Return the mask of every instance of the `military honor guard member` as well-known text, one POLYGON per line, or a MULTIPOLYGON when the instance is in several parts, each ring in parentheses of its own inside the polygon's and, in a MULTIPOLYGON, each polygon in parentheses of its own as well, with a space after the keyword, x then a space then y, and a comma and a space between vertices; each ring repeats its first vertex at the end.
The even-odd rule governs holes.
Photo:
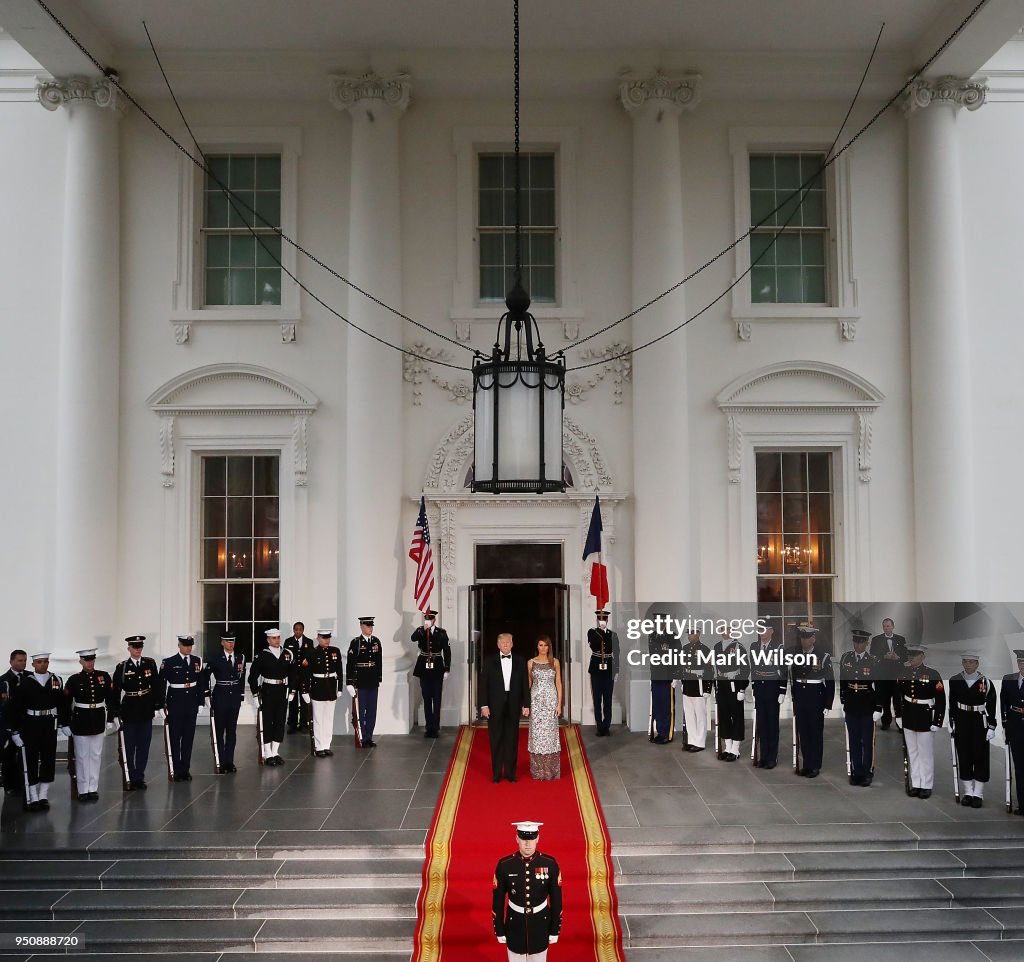
POLYGON ((376 721, 378 689, 382 681, 382 646, 380 640, 373 634, 374 616, 359 617, 360 634, 351 640, 348 648, 345 674, 348 680, 346 689, 356 704, 356 724, 359 730, 359 738, 362 748, 375 747, 373 736, 376 721))
POLYGON ((74 737, 75 769, 79 801, 98 801, 98 786, 101 767, 104 735, 117 730, 117 697, 111 676, 107 672, 95 669, 96 649, 77 650, 82 671, 69 677, 64 687, 64 693, 68 708, 68 724, 74 737))
POLYGON ((780 708, 786 696, 788 672, 784 665, 772 661, 782 653, 782 643, 774 640, 774 628, 769 625, 759 632, 758 640, 751 645, 751 655, 757 651, 763 660, 758 664, 751 658, 751 686, 753 690, 755 706, 754 763, 757 768, 773 769, 777 763, 779 742, 780 708))
POLYGON ((49 652, 39 652, 31 655, 32 671, 24 673, 15 695, 9 704, 11 715, 9 722, 13 744, 21 751, 25 794, 23 801, 24 808, 29 811, 49 810, 48 791, 55 775, 57 735, 71 736, 71 729, 67 727, 68 709, 61 678, 49 671, 49 652))
POLYGON ((1018 671, 1004 675, 1002 680, 999 699, 1001 716, 1007 748, 1012 758, 1013 776, 1016 781, 1016 800, 1017 806, 1014 810, 1015 815, 1024 815, 1024 648, 1014 652, 1017 661, 1018 671))
POLYGON ((520 821, 515 823, 518 846, 517 851, 499 860, 492 881, 492 916, 494 932, 498 942, 506 945, 509 962, 546 962, 548 947, 558 941, 562 923, 562 877, 556 859, 537 850, 541 822, 520 821))
POLYGON ((424 707, 424 738, 437 738, 439 734, 443 683, 449 676, 451 664, 451 650, 449 638, 445 629, 436 627, 436 611, 429 609, 423 615, 424 623, 413 632, 411 639, 419 647, 413 674, 419 678, 424 707))
POLYGON ((211 712, 211 739, 214 756, 215 772, 219 774, 234 773, 238 770, 234 761, 237 736, 237 721, 240 709, 244 701, 246 680, 246 663, 244 654, 235 650, 236 640, 232 633, 223 633, 220 638, 222 654, 209 661, 206 668, 211 712))
POLYGON ((726 633, 715 645, 715 702, 718 722, 719 760, 733 762, 738 759, 745 729, 744 708, 745 692, 749 685, 750 666, 746 658, 746 650, 739 640, 726 633))
POLYGON ((163 659, 159 677, 164 686, 165 722, 165 750, 167 755, 168 773, 171 781, 192 781, 190 767, 198 713, 205 705, 208 687, 201 658, 191 653, 195 644, 193 635, 177 635, 178 653, 163 659))
POLYGON ((876 683, 882 705, 881 728, 886 731, 890 726, 893 718, 892 710, 896 700, 896 682, 902 674, 907 657, 907 643, 905 637, 895 633, 894 619, 886 617, 881 621, 882 633, 871 638, 870 653, 880 660, 879 679, 876 683))
POLYGON ((332 644, 333 630, 323 628, 317 632, 317 645, 308 655, 308 665, 303 670, 302 699, 312 712, 312 745, 314 753, 318 758, 334 755, 331 746, 334 728, 336 703, 343 684, 344 669, 341 650, 332 644))
POLYGON ((863 629, 852 629, 853 649, 844 653, 839 662, 839 694, 846 728, 849 762, 849 784, 868 787, 873 780, 874 762, 874 723, 882 717, 881 695, 876 687, 879 683, 877 676, 881 663, 878 657, 867 651, 871 633, 863 629))
POLYGON ((905 739, 911 785, 909 795, 925 799, 932 794, 934 779, 934 733, 941 729, 946 709, 946 695, 943 682, 938 672, 924 664, 927 649, 923 644, 907 645, 908 662, 901 677, 896 682, 895 720, 905 739))
POLYGON ((983 804, 983 786, 990 778, 990 760, 989 743, 994 737, 997 725, 995 685, 979 671, 980 657, 974 650, 962 653, 962 671, 949 680, 949 704, 950 726, 958 767, 959 777, 962 783, 961 804, 968 807, 981 808, 983 804))
MULTIPOLYGON (((297 670, 302 670, 304 661, 308 661, 309 654, 315 646, 314 641, 304 635, 304 622, 298 621, 293 624, 293 635, 287 638, 283 643, 283 647, 291 651, 294 665, 298 666, 297 670)), ((306 732, 310 731, 310 710, 306 702, 299 698, 292 698, 288 703, 287 724, 287 730, 289 734, 299 731, 306 732)))
POLYGON ((815 641, 819 629, 808 623, 801 623, 797 630, 801 651, 808 663, 794 664, 790 671, 792 684, 795 725, 798 749, 797 775, 813 778, 819 774, 822 764, 824 732, 824 718, 831 712, 835 695, 834 671, 831 656, 815 641))
POLYGON ((709 662, 710 650, 701 640, 700 630, 688 633, 688 643, 682 647, 683 661, 679 672, 683 711, 685 740, 682 750, 693 753, 704 751, 706 747, 707 731, 707 703, 704 697, 712 691, 713 666, 709 662))
MULTIPOLYGON (((660 662, 656 665, 652 659, 650 664, 651 692, 651 713, 649 727, 649 739, 655 744, 661 745, 670 743, 674 737, 675 717, 675 677, 676 669, 673 665, 660 662)), ((675 639, 669 634, 652 633, 648 638, 648 655, 662 659, 671 658, 673 653, 679 650, 675 639)), ((666 618, 666 615, 652 614, 652 619, 666 618)))
POLYGON ((20 794, 24 789, 21 752, 11 739, 10 713, 10 704, 16 694, 27 665, 27 653, 21 649, 14 649, 9 656, 10 668, 0 678, 0 756, 0 767, 2 767, 2 782, 4 790, 11 795, 20 794))
POLYGON ((291 684, 298 679, 293 675, 296 667, 292 650, 282 646, 280 629, 272 628, 265 631, 268 644, 254 658, 249 674, 249 687, 258 700, 258 735, 261 753, 261 763, 266 766, 279 766, 284 763, 279 751, 284 736, 288 702, 296 696, 291 684))
POLYGON ((146 790, 145 774, 148 763, 155 713, 164 709, 164 684, 160 680, 160 670, 155 660, 142 654, 146 638, 142 634, 125 638, 130 656, 115 667, 113 682, 118 702, 118 715, 121 727, 118 735, 121 745, 124 788, 129 791, 146 790))
POLYGON ((619 668, 619 639, 616 632, 608 628, 609 613, 606 609, 595 610, 596 627, 589 629, 587 639, 591 654, 588 671, 590 677, 597 736, 609 736, 612 716, 612 701, 614 684, 619 668))

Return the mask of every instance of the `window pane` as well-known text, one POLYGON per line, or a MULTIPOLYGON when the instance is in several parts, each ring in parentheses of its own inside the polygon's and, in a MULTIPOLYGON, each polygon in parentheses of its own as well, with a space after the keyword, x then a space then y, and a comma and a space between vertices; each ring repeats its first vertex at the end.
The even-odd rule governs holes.
POLYGON ((214 578, 225 578, 226 542, 222 539, 208 538, 203 540, 203 562, 202 577, 207 579, 214 578))
POLYGON ((275 456, 255 456, 253 460, 254 486, 254 494, 260 496, 275 495, 279 494, 279 458, 275 456))
POLYGON ((253 499, 246 497, 227 498, 227 534, 229 538, 252 537, 252 521, 253 499))
POLYGON ((775 183, 777 189, 790 191, 800 186, 802 182, 800 172, 800 155, 775 154, 775 183))
POLYGON ((262 229, 280 226, 280 208, 281 204, 280 193, 275 191, 259 191, 255 193, 254 206, 256 215, 253 220, 255 226, 262 229))
POLYGON ((224 621, 226 609, 226 584, 204 584, 203 589, 203 621, 224 621))
POLYGON ((802 271, 803 287, 801 300, 805 303, 827 303, 827 295, 826 279, 824 267, 805 267, 802 271))
POLYGON ((801 163, 800 182, 816 188, 820 188, 826 172, 822 169, 826 156, 822 154, 801 154, 800 159, 801 163))
POLYGON ((802 273, 800 267, 780 267, 776 269, 777 287, 777 299, 779 303, 800 303, 802 299, 802 273))
POLYGON ((781 492, 781 454, 777 452, 756 452, 755 459, 756 490, 760 492, 781 492))
POLYGON ((536 226, 552 226, 556 223, 555 212, 555 190, 544 189, 531 191, 530 196, 531 223, 536 226))
POLYGON ((776 216, 779 226, 794 227, 799 227, 801 223, 799 211, 800 207, 800 193, 792 193, 781 190, 776 196, 776 204, 780 207, 776 216))
POLYGON ((278 507, 279 501, 277 497, 258 497, 253 500, 253 533, 256 538, 277 538, 279 531, 278 507))
POLYGON ((210 306, 218 306, 230 304, 229 277, 229 271, 225 269, 208 269, 205 274, 205 303, 210 306))
POLYGON ((778 495, 770 494, 759 494, 757 498, 757 531, 770 533, 782 531, 782 504, 781 499, 778 495))
POLYGON ((255 179, 254 186, 258 189, 268 189, 279 190, 281 183, 281 160, 279 155, 265 155, 256 157, 255 170, 255 179))
POLYGON ((824 236, 820 233, 808 233, 801 234, 801 258, 799 262, 805 266, 812 265, 817 266, 824 265, 825 261, 824 250, 824 236))
POLYGON ((555 189, 555 171, 554 156, 550 154, 531 155, 530 166, 530 185, 532 189, 541 188, 555 189))
POLYGON ((273 622, 277 620, 279 605, 280 582, 258 583, 254 585, 254 618, 258 621, 269 621, 273 622))
POLYGON ((758 539, 757 570, 759 576, 769 574, 782 574, 782 561, 779 536, 768 534, 759 534, 758 539))
POLYGON ((814 492, 831 492, 832 486, 830 469, 831 465, 831 455, 827 452, 809 452, 807 456, 808 476, 808 490, 814 492))
POLYGON ((490 267, 480 266, 480 293, 481 299, 494 300, 504 300, 505 295, 504 284, 504 270, 500 267, 490 267))
POLYGON ((238 190, 233 189, 232 194, 229 199, 228 225, 233 228, 243 228, 254 225, 252 211, 254 204, 254 195, 252 191, 238 190))
POLYGON ((480 233, 480 265, 485 266, 502 266, 504 262, 504 235, 500 233, 480 233))
POLYGON ((224 537, 226 532, 225 525, 225 501, 221 498, 205 498, 203 506, 203 533, 205 537, 224 537))
POLYGON ((256 263, 258 267, 264 267, 278 269, 281 259, 281 236, 266 234, 261 234, 256 245, 256 263))
POLYGON ((775 267, 757 267, 753 268, 751 272, 751 298, 754 303, 776 303, 775 267))
POLYGON ((229 185, 232 189, 243 188, 253 188, 255 180, 255 158, 251 156, 232 155, 230 163, 230 181, 229 185))
POLYGON ((255 271, 255 278, 258 294, 257 302, 261 305, 279 305, 281 301, 281 272, 279 268, 269 269, 264 268, 255 271))
POLYGON ((827 493, 810 494, 808 498, 809 532, 832 532, 832 524, 831 495, 827 493))
POLYGON ((776 245, 773 241, 773 235, 769 233, 755 233, 750 236, 751 252, 751 262, 761 266, 769 266, 776 264, 776 245))
POLYGON ((534 233, 530 237, 529 259, 534 266, 553 266, 555 262, 555 242, 554 233, 534 233))
POLYGON ((238 305, 255 304, 255 276, 253 270, 239 269, 234 269, 229 272, 230 303, 238 305))
POLYGON ((262 628, 255 632, 252 623, 238 623, 230 622, 227 629, 235 636, 236 641, 235 650, 242 653, 248 662, 251 662, 255 652, 266 646, 262 628), (254 647, 254 635, 260 640, 254 647))
POLYGON ((782 579, 775 579, 766 578, 757 580, 758 601, 762 603, 776 604, 782 601, 782 579))
POLYGON ((555 301, 555 275, 554 268, 542 267, 533 267, 530 272, 531 287, 529 292, 533 301, 539 303, 550 303, 555 301))
POLYGON ((255 563, 253 576, 257 578, 279 578, 279 543, 277 539, 259 539, 255 543, 254 559, 255 563))
POLYGON ((807 497, 803 492, 796 494, 787 494, 783 496, 783 530, 788 533, 797 532, 804 532, 808 530, 807 526, 808 520, 807 497))
POLYGON ((226 459, 227 463, 228 494, 234 496, 251 495, 253 491, 253 458, 249 456, 231 456, 226 459))
POLYGON ((806 490, 806 455, 802 452, 783 452, 782 457, 782 470, 783 490, 789 492, 802 492, 806 490))
POLYGON ((212 234, 206 234, 206 266, 211 267, 227 267, 229 260, 229 239, 228 235, 212 234))
POLYGON ((823 191, 813 190, 805 192, 802 208, 802 222, 804 226, 825 227, 825 203, 823 191))
POLYGON ((230 158, 226 155, 207 155, 207 165, 211 176, 206 177, 207 187, 214 190, 218 186, 217 182, 226 186, 229 180, 229 168, 230 158))
POLYGON ((226 574, 229 579, 248 579, 252 577, 252 543, 250 539, 236 539, 227 541, 227 569, 226 574))
POLYGON ((228 609, 228 618, 233 621, 250 621, 253 616, 253 586, 250 582, 241 584, 231 584, 227 585, 228 595, 227 599, 228 609))
POLYGON ((777 217, 771 214, 776 206, 775 192, 770 190, 751 190, 751 226, 761 225, 766 226, 775 226, 777 222, 777 217))
POLYGON ((227 195, 219 191, 206 193, 206 201, 205 228, 224 228, 228 226, 229 218, 229 205, 227 195))
POLYGON ((775 243, 776 263, 782 265, 801 265, 801 239, 799 234, 792 233, 779 236, 775 243))
POLYGON ((234 235, 230 237, 230 267, 251 267, 255 265, 255 240, 250 234, 244 235, 234 235))
POLYGON ((225 487, 226 459, 219 457, 204 457, 202 462, 203 466, 203 494, 209 496, 224 495, 226 491, 225 487))
POLYGON ((774 189, 774 163, 772 155, 751 155, 750 160, 750 185, 752 189, 774 189))
POLYGON ((479 160, 479 185, 480 189, 491 188, 502 188, 502 157, 498 155, 480 155, 479 160))
POLYGON ((829 534, 813 534, 809 537, 810 557, 810 574, 833 574, 833 536, 829 534))

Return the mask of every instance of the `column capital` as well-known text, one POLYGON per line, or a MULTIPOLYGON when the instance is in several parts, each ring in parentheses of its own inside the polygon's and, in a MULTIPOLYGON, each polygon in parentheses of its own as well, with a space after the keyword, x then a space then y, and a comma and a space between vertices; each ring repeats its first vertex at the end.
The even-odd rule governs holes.
POLYGON ((911 86, 904 98, 902 106, 906 114, 911 114, 917 110, 926 108, 934 104, 943 104, 958 108, 963 107, 972 111, 981 107, 985 102, 988 90, 984 79, 959 78, 954 76, 945 76, 934 79, 918 79, 911 86))
POLYGON ((36 88, 37 99, 44 108, 50 111, 55 111, 61 107, 73 104, 88 104, 101 108, 111 108, 117 118, 123 115, 127 102, 123 94, 106 78, 71 77, 38 82, 36 88))
POLYGON ((679 76, 670 76, 657 72, 653 77, 638 78, 629 71, 625 71, 620 76, 620 100, 627 113, 636 114, 640 109, 649 104, 673 110, 677 116, 683 111, 694 109, 701 100, 702 76, 695 73, 690 73, 679 76))
POLYGON ((411 99, 411 80, 409 74, 401 73, 386 77, 371 72, 359 75, 330 75, 329 79, 331 83, 330 100, 333 106, 340 110, 371 109, 385 107, 399 114, 405 111, 411 99))

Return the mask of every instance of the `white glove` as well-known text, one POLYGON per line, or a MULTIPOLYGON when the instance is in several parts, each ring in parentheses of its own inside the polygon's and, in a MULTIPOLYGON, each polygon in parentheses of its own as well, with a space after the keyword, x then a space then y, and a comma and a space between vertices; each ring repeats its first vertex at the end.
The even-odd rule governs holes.
POLYGON ((446 681, 449 677, 450 673, 446 671, 443 676, 443 681, 446 681))
POLYGON ((894 720, 898 730, 903 731, 903 723, 901 718, 897 718, 894 720))
POLYGON ((73 733, 72 732, 69 726, 60 726, 58 730, 61 735, 65 737, 71 737, 73 733))
POLYGON ((828 718, 826 717, 830 717, 832 710, 829 708, 824 708, 823 711, 823 717, 828 718))
POLYGON ((785 694, 780 694, 778 697, 778 703, 780 706, 784 704, 785 698, 785 694))
POLYGON ((554 944, 558 942, 559 935, 549 935, 548 942, 549 940, 549 944, 554 944))
POLYGON ((200 705, 197 709, 197 713, 198 715, 202 715, 205 711, 205 707, 204 705, 200 705))
POLYGON ((290 703, 293 702, 295 698, 295 694, 296 694, 294 690, 293 690, 288 693, 287 701, 290 703))
POLYGON ((872 716, 873 722, 877 722, 881 720, 882 716, 882 711, 875 711, 872 716))
POLYGON ((497 941, 501 944, 506 944, 506 937, 504 936, 497 936, 497 941))
POLYGON ((745 699, 745 691, 740 691, 736 693, 736 698, 738 702, 743 702, 745 699))
POLYGON ((995 729, 989 728, 986 733, 986 741, 991 742, 995 735, 995 729))
POLYGON ((24 743, 20 735, 16 732, 11 734, 11 740, 17 748, 24 748, 24 743))
POLYGON ((311 697, 309 693, 305 692, 301 695, 303 702, 309 704, 311 701, 311 697))
POLYGON ((117 730, 115 725, 113 721, 111 721, 106 723, 105 730, 105 734, 113 734, 117 730))
POLYGON ((354 699, 356 696, 356 690, 351 684, 346 686, 346 690, 350 697, 354 699))
POLYGON ((939 726, 934 725, 930 726, 930 732, 936 732, 940 730, 939 726))

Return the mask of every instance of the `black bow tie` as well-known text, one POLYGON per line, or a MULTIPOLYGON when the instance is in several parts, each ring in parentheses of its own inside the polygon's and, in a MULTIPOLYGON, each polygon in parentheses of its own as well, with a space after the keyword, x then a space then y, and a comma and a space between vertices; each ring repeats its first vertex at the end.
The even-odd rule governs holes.
POLYGON ((511 659, 512 656, 509 654, 504 654, 500 656, 503 659, 511 659))

